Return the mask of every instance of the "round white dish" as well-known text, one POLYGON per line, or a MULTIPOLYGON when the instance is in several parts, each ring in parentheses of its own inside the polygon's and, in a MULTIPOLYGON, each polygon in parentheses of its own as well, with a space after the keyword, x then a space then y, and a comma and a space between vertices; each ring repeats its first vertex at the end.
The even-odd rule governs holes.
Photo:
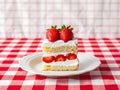
POLYGON ((43 54, 44 53, 33 53, 33 54, 23 57, 19 62, 20 67, 24 70, 25 70, 34 74, 37 74, 47 76, 64 76, 77 75, 82 74, 86 72, 88 72, 95 69, 101 64, 100 60, 96 57, 90 54, 84 53, 78 53, 78 57, 80 61, 78 70, 76 71, 42 71, 41 66, 42 68, 42 63, 41 58, 43 54))

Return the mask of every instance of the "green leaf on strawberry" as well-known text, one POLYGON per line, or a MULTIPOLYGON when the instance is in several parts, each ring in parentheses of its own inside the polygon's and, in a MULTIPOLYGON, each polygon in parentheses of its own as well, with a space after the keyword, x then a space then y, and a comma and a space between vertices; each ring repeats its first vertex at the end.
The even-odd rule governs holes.
POLYGON ((51 28, 57 28, 57 25, 53 25, 55 26, 51 26, 51 28))

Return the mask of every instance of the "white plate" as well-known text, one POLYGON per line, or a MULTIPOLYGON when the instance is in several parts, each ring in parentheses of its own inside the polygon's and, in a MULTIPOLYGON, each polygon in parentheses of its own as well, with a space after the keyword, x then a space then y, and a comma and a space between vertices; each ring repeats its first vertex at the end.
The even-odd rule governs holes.
POLYGON ((33 54, 23 57, 19 62, 20 67, 24 70, 25 70, 34 74, 37 74, 47 76, 64 76, 77 75, 93 70, 99 66, 101 62, 100 61, 98 58, 90 54, 84 53, 78 53, 78 57, 80 60, 79 67, 77 71, 42 71, 41 67, 42 63, 41 62, 41 58, 43 54, 41 53, 33 53, 33 54))

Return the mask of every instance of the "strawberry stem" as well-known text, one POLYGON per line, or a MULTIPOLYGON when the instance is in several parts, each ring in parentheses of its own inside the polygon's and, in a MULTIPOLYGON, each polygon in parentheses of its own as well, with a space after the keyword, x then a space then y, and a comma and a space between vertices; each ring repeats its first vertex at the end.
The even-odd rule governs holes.
POLYGON ((70 25, 66 27, 68 28, 68 29, 72 26, 70 25))
POLYGON ((62 25, 61 28, 58 29, 59 33, 60 32, 65 28, 70 29, 68 30, 72 30, 74 29, 70 26, 72 25, 64 26, 66 25, 62 25))
POLYGON ((53 25, 55 26, 51 26, 51 28, 57 28, 57 25, 53 25))
POLYGON ((73 30, 73 28, 70 28, 70 30, 73 30))
MULTIPOLYGON (((72 30, 74 29, 70 26, 72 25, 65 26, 67 25, 62 25, 61 27, 57 29, 60 33, 64 28, 70 29, 68 30, 72 30)), ((57 28, 57 25, 53 25, 53 26, 50 27, 52 28, 57 28)))
POLYGON ((64 25, 62 25, 62 29, 66 28, 66 26, 64 25))

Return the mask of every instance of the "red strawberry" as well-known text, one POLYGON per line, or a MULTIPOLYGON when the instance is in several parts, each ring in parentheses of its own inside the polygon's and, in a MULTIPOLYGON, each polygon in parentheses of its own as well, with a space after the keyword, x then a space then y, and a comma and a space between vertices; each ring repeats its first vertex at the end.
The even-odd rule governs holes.
POLYGON ((61 55, 57 55, 55 60, 58 61, 65 61, 66 59, 66 57, 64 55, 60 54, 61 55))
POLYGON ((48 31, 46 33, 46 38, 51 42, 53 42, 59 39, 59 32, 56 28, 56 26, 54 27, 53 25, 52 28, 48 29, 48 31))
POLYGON ((53 56, 45 56, 47 57, 43 57, 42 60, 47 63, 53 62, 55 59, 55 57, 53 56))
POLYGON ((67 27, 64 25, 63 24, 60 34, 60 39, 64 41, 65 42, 66 42, 73 39, 73 34, 72 29, 74 28, 69 28, 72 26, 67 26, 67 27))
POLYGON ((69 60, 72 60, 77 58, 76 54, 72 53, 69 53, 67 56, 68 61, 69 60))

